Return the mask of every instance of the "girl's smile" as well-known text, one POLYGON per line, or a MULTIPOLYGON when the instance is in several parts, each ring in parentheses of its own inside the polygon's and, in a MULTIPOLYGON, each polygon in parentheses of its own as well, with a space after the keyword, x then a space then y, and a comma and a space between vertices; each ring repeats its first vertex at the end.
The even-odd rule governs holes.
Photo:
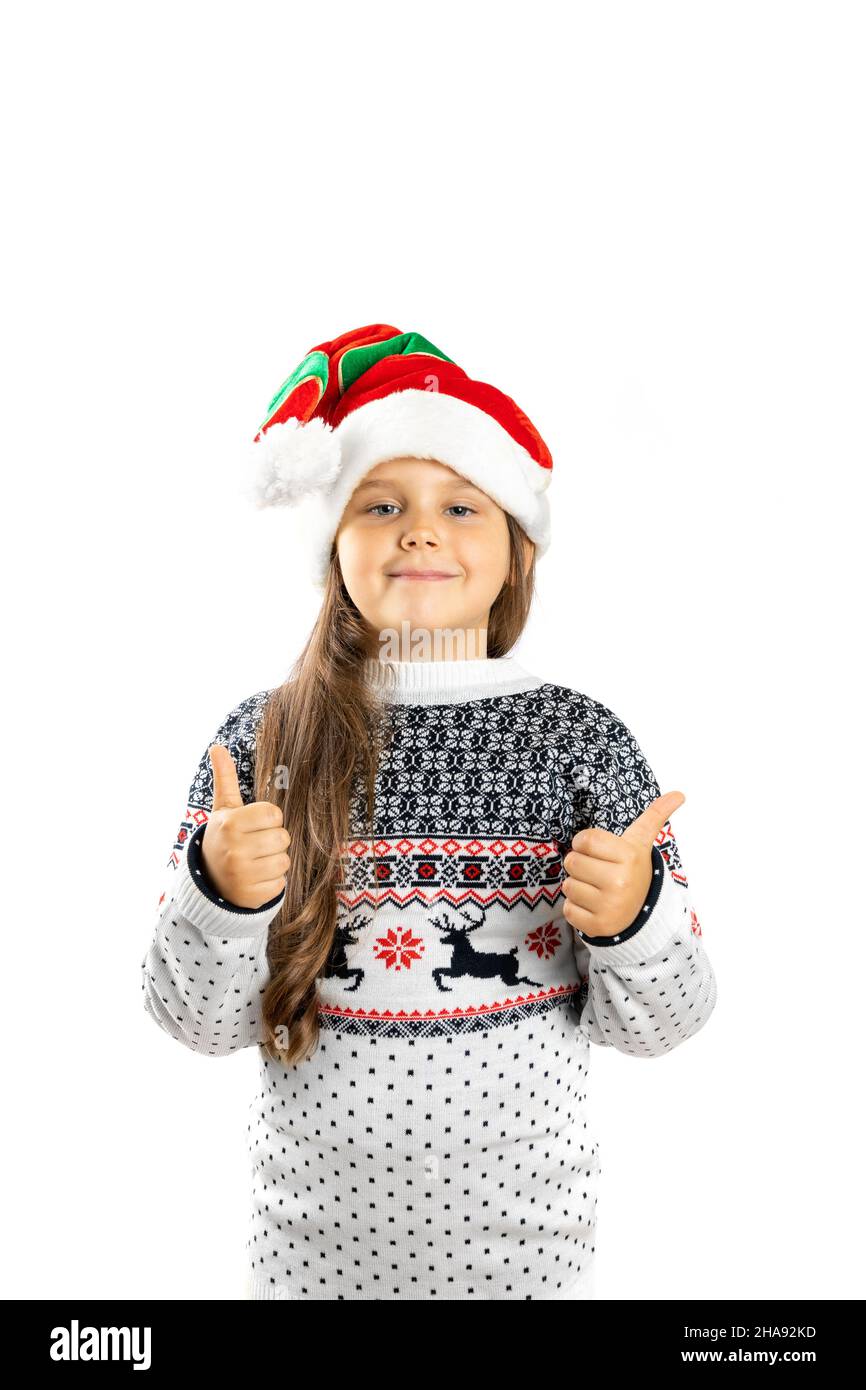
POLYGON ((399 579, 416 580, 445 580, 459 577, 459 574, 433 570, 412 570, 407 568, 388 573, 387 577, 399 579))

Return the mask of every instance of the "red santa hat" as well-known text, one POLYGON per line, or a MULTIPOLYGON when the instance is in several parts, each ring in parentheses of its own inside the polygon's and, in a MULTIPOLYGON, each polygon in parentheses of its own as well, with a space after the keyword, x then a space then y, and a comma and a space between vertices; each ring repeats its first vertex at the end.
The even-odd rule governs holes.
POLYGON ((545 493, 551 480, 552 456, 537 429, 512 398, 491 385, 471 378, 427 338, 385 324, 372 324, 312 347, 274 396, 252 444, 254 482, 250 494, 257 506, 291 506, 315 498, 314 514, 305 519, 305 529, 312 544, 315 582, 322 588, 327 575, 332 542, 350 496, 366 474, 379 463, 398 457, 430 458, 448 466, 477 485, 520 523, 541 556, 550 543, 550 510, 545 493))

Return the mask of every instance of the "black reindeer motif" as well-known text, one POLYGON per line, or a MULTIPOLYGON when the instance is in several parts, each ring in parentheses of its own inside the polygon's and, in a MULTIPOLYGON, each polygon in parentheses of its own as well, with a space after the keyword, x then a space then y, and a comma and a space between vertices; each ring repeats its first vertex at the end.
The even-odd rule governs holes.
POLYGON ((450 967, 436 967, 432 972, 438 988, 441 992, 453 992, 441 982, 443 977, 457 978, 468 976, 479 979, 500 978, 508 987, 522 984, 539 986, 543 983, 517 975, 518 965, 517 959, 518 945, 513 946, 505 953, 477 951, 468 935, 483 925, 485 916, 484 908, 479 908, 480 920, 473 920, 467 909, 458 909, 459 915, 465 920, 465 925, 460 925, 446 913, 441 918, 433 918, 433 925, 443 933, 441 940, 453 949, 450 967))
POLYGON ((362 913, 347 922, 338 922, 324 978, 332 978, 346 980, 354 978, 354 983, 344 992, 353 992, 359 988, 365 973, 362 968, 348 966, 346 948, 358 944, 352 933, 367 925, 369 920, 362 913))

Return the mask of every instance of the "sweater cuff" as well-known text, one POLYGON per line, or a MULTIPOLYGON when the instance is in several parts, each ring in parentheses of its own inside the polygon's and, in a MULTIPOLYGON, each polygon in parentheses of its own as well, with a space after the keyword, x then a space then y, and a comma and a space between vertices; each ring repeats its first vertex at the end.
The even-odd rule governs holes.
POLYGON ((199 826, 189 840, 186 852, 179 865, 180 881, 172 900, 177 912, 204 934, 224 939, 257 937, 267 929, 279 910, 285 895, 285 888, 276 896, 255 909, 236 906, 217 894, 207 877, 202 858, 202 841, 207 822, 199 826))
POLYGON ((572 928, 593 956, 608 962, 615 970, 621 965, 642 963, 666 947, 678 932, 690 932, 690 917, 684 888, 674 880, 658 846, 652 845, 652 878, 645 902, 633 922, 619 933, 610 937, 590 937, 577 928, 572 928))

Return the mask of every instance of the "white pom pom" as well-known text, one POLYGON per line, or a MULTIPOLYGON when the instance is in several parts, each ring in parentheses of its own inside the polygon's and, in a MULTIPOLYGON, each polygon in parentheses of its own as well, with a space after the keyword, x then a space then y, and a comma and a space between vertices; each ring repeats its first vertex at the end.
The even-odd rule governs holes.
POLYGON ((304 424, 293 418, 273 425, 251 447, 255 479, 250 493, 257 506, 294 505, 305 497, 328 490, 338 477, 341 463, 340 445, 331 426, 322 417, 316 417, 304 424))

